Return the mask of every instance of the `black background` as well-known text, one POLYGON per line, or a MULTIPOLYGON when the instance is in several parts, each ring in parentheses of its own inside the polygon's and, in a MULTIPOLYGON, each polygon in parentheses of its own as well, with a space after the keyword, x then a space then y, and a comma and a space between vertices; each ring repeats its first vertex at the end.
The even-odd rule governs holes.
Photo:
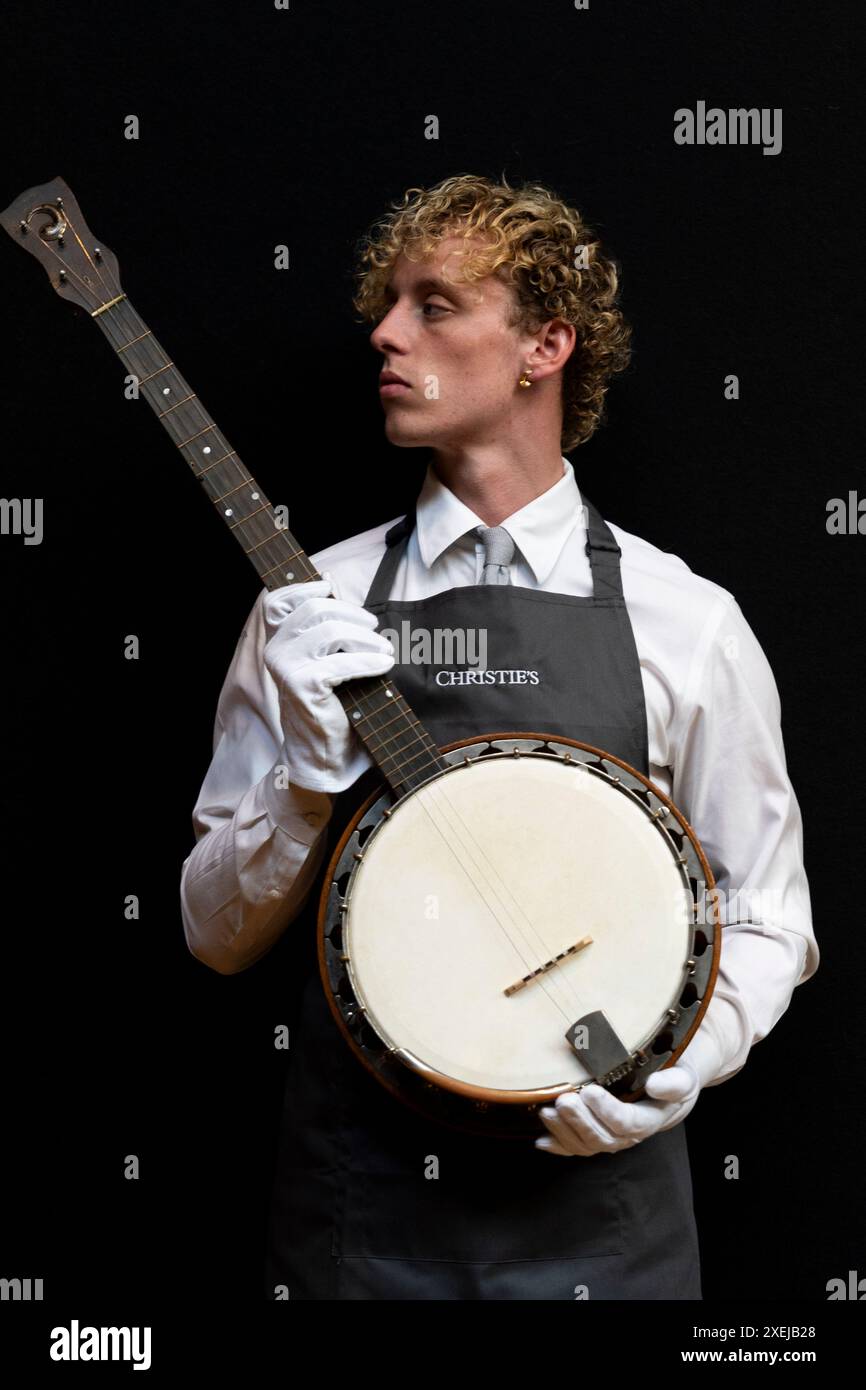
MULTIPOLYGON (((292 529, 309 553, 402 513, 417 491, 427 455, 388 446, 375 384, 379 363, 350 304, 353 243, 404 189, 463 171, 542 181, 580 208, 624 266, 623 310, 635 329, 633 366, 609 393, 609 422, 572 457, 578 482, 609 520, 675 554, 735 595, 770 660, 780 690, 788 767, 800 804, 821 967, 734 1081, 706 1092, 688 1121, 706 1299, 826 1300, 826 1281, 866 1267, 862 1221, 862 906, 857 884, 864 832, 861 650, 866 538, 826 534, 826 503, 863 483, 854 290, 862 249, 851 209, 859 191, 852 8, 836 5, 655 3, 460 5, 293 0, 288 14, 262 4, 6 6, 1 205, 58 174, 69 183, 94 234, 118 254, 125 291, 274 502, 289 504, 292 529), (783 150, 674 145, 673 111, 703 99, 708 105, 783 108, 783 150), (722 1178, 725 1155, 740 1155, 740 1181, 722 1178), (740 376, 741 400, 723 399, 726 374, 740 376), (290 245, 291 270, 273 269, 278 243, 290 245), (439 141, 423 138, 428 114, 440 117, 439 141), (140 117, 140 139, 123 139, 128 114, 140 117)), ((39 1276, 58 1311, 74 1293, 258 1303, 283 1063, 271 1040, 286 1011, 285 943, 244 974, 220 978, 188 954, 178 906, 179 869, 192 844, 191 811, 209 760, 216 696, 259 584, 144 403, 124 400, 122 370, 88 316, 54 297, 43 271, 3 236, 0 269, 9 362, 4 375, 2 495, 45 498, 44 544, 3 535, 4 785, 3 1041, 5 1110, 2 1276, 39 1276), (124 1155, 140 1155, 141 1181, 123 1179, 124 1155), (126 634, 140 635, 141 660, 123 660, 126 634), (140 894, 141 920, 124 920, 127 893, 140 894)))

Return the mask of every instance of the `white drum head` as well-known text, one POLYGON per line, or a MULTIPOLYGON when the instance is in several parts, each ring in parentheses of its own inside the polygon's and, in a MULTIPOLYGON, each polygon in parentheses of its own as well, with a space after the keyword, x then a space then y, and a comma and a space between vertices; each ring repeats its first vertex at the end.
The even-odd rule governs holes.
POLYGON ((670 843, 638 800, 576 762, 542 756, 482 758, 456 765, 403 799, 368 838, 348 892, 343 941, 353 986, 371 1024, 386 1042, 436 1074, 436 1082, 507 1091, 542 1089, 589 1080, 590 1073, 564 1036, 567 1029, 586 1014, 601 1009, 629 1052, 639 1048, 657 1029, 681 989, 693 925, 692 894, 670 843), (587 935, 593 942, 509 996, 503 991, 587 935))

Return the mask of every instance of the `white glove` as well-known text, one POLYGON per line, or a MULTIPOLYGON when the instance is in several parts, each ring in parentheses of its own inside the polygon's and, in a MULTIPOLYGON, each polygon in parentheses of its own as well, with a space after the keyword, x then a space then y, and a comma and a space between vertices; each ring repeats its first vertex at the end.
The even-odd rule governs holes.
POLYGON ((720 1063, 720 1049, 710 1031, 699 1028, 675 1066, 658 1070, 649 1077, 645 1090, 649 1100, 623 1102, 597 1083, 591 1083, 578 1092, 565 1092, 556 1098, 556 1107, 542 1107, 538 1113, 550 1134, 535 1140, 535 1148, 563 1156, 589 1156, 599 1153, 611 1153, 635 1145, 654 1134, 671 1128, 685 1118, 693 1108, 702 1087, 714 1078, 720 1063))
POLYGON ((392 643, 375 631, 378 619, 361 605, 336 599, 329 575, 321 579, 282 587, 266 595, 262 605, 268 637, 262 659, 278 687, 284 742, 280 760, 287 766, 291 782, 313 791, 337 793, 350 786, 373 762, 351 726, 333 686, 351 678, 384 675, 396 660, 392 643))

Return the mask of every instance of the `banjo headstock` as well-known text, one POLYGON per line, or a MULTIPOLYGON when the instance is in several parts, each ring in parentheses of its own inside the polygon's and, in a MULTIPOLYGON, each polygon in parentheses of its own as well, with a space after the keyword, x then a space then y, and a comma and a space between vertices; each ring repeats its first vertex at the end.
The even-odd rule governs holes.
POLYGON ((41 262, 56 293, 93 314, 121 294, 118 263, 115 254, 94 236, 84 221, 78 202, 64 180, 58 177, 45 184, 26 190, 0 214, 0 223, 16 242, 41 262))

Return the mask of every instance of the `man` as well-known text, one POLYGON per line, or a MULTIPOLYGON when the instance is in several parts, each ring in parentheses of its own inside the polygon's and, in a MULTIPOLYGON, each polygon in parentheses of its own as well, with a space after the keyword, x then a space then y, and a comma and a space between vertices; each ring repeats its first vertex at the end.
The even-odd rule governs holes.
POLYGON ((674 556, 605 522, 581 492, 564 451, 588 441, 601 419, 610 376, 628 364, 630 331, 619 310, 617 269, 579 214, 544 188, 459 176, 410 192, 365 242, 356 306, 375 326, 386 434, 393 444, 433 451, 415 510, 311 557, 324 579, 259 594, 225 680, 217 711, 213 759, 193 814, 197 843, 182 870, 182 909, 189 948, 222 974, 246 969, 290 927, 305 958, 300 1030, 293 1043, 271 1223, 268 1296, 299 1298, 701 1298, 700 1275, 684 1120, 702 1088, 733 1077, 819 964, 802 856, 802 822, 785 764, 778 693, 768 663, 733 597, 674 556), (415 628, 453 628, 455 614, 488 634, 488 666, 534 670, 534 681, 441 684, 436 666, 397 665, 392 677, 438 745, 498 729, 548 730, 605 748, 650 777, 688 816, 716 872, 725 927, 717 986, 701 1026, 676 1064, 650 1077, 643 1100, 627 1104, 595 1084, 542 1110, 544 1133, 523 1145, 446 1132, 394 1100, 352 1057, 327 1010, 311 947, 322 862, 376 775, 332 688, 337 682, 391 671, 396 653, 384 636, 410 614, 415 628))

